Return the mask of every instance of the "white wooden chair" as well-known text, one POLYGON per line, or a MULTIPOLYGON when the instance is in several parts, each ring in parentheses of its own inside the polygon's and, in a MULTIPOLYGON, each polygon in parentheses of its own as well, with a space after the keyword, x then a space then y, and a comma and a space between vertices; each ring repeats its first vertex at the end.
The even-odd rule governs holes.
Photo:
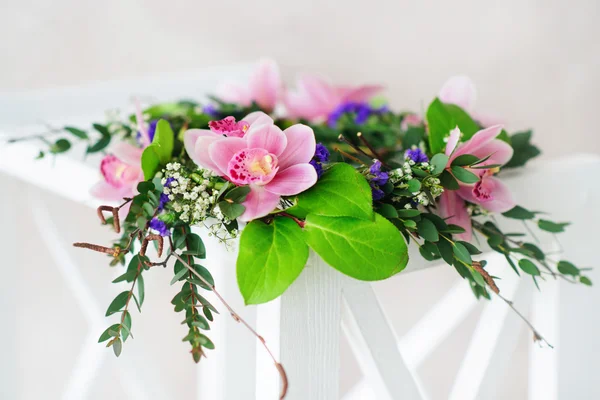
MULTIPOLYGON (((419 377, 418 368, 477 304, 466 282, 458 282, 402 338, 396 335, 376 295, 377 285, 351 280, 326 265, 313 253, 304 272, 280 299, 259 307, 244 307, 235 282, 235 255, 207 239, 210 253, 206 263, 213 273, 219 289, 247 321, 256 326, 287 370, 290 383, 288 400, 339 400, 340 338, 345 334, 362 369, 363 378, 344 396, 344 400, 365 399, 427 399, 431 396, 419 377)), ((527 279, 520 279, 494 253, 486 254, 492 274, 503 278, 499 285, 504 296, 515 301, 516 306, 532 320, 554 346, 555 350, 541 348, 532 342, 529 351, 529 399, 600 398, 600 390, 592 380, 598 357, 594 340, 600 332, 600 325, 594 305, 600 300, 600 290, 568 287, 564 282, 545 281, 539 293, 527 279)), ((600 170, 600 157, 580 155, 549 162, 538 162, 506 178, 520 204, 552 213, 552 219, 573 221, 573 225, 560 239, 568 258, 581 265, 592 266, 595 260, 596 226, 600 226, 600 190, 597 185, 596 171, 600 170)), ((127 106, 132 95, 145 94, 164 100, 208 92, 223 75, 244 76, 248 71, 247 65, 238 68, 214 69, 186 77, 134 81, 38 93, 0 96, 0 108, 10 113, 13 128, 3 127, 4 132, 14 134, 17 125, 28 123, 31 132, 32 115, 53 125, 87 123, 108 108, 127 106)), ((222 344, 217 352, 201 362, 197 378, 198 398, 204 400, 277 399, 280 388, 278 373, 258 342, 232 319, 223 314, 211 334, 215 341, 222 344)), ((503 302, 497 299, 486 303, 447 399, 495 399, 524 324, 503 302)), ((31 213, 70 291, 85 308, 90 332, 61 396, 64 400, 85 398, 107 351, 95 341, 105 325, 102 311, 105 305, 94 298, 71 255, 53 216, 49 215, 41 198, 28 197, 31 213)), ((86 185, 95 181, 97 174, 94 163, 83 164, 77 156, 35 161, 36 147, 32 142, 0 147, 0 175, 11 176, 75 202, 97 207, 98 202, 89 196, 86 185)), ((134 380, 123 379, 129 398, 170 398, 169 393, 152 380, 134 380)), ((5 231, 17 226, 17 217, 10 210, 25 198, 4 196, 3 218, 5 231)), ((413 247, 409 267, 393 279, 402 279, 406 275, 438 264, 424 262, 413 247)), ((16 291, 3 286, 2 318, 12 318, 10 305, 19 297, 16 291)), ((6 367, 3 398, 15 398, 14 385, 16 370, 6 367)), ((20 260, 10 249, 19 245, 15 236, 9 234, 4 242, 10 265, 19 265, 20 260)), ((545 250, 557 245, 553 237, 540 235, 545 250)), ((17 340, 12 333, 4 331, 3 343, 17 340)), ((130 360, 126 367, 132 367, 124 377, 135 376, 130 360)), ((594 279, 599 274, 593 270, 589 275, 594 279)))

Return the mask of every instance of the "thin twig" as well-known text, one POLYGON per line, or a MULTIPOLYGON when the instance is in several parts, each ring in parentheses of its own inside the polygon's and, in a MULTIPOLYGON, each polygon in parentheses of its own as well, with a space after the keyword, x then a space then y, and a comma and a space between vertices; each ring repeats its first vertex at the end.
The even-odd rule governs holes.
POLYGON ((342 150, 338 147, 336 147, 338 146, 334 147, 334 151, 336 151, 343 155, 343 156, 347 157, 351 159, 357 163, 363 166, 365 166, 365 164, 359 159, 342 150))
POLYGON ((534 341, 538 342, 542 342, 551 348, 555 348, 535 329, 535 328, 527 319, 527 318, 522 315, 514 306, 512 302, 504 297, 498 293, 495 294, 501 299, 520 317, 528 326, 533 333, 534 337, 534 341))
POLYGON ((356 151, 356 152, 361 154, 371 160, 373 159, 373 156, 368 154, 358 146, 355 145, 346 138, 341 134, 338 136, 338 140, 346 144, 356 151))
POLYGON ((366 147, 370 150, 374 157, 375 158, 381 162, 386 167, 391 169, 391 167, 384 162, 382 158, 374 148, 366 139, 362 134, 363 133, 358 131, 357 136, 366 147))
POLYGON ((206 285, 210 288, 219 300, 226 308, 234 320, 241 323, 261 342, 274 363, 280 375, 282 382, 282 387, 280 395, 280 400, 285 398, 288 387, 287 375, 283 367, 276 359, 266 343, 265 339, 256 332, 244 319, 239 316, 225 300, 216 290, 214 285, 209 282, 200 274, 189 265, 180 255, 176 253, 174 248, 171 248, 171 254, 176 258, 192 273, 197 277, 206 285))

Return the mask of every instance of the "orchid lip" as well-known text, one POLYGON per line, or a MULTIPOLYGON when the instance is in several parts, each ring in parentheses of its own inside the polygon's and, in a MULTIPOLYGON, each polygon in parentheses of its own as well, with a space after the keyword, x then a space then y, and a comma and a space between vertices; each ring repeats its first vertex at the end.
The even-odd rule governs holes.
POLYGON ((273 179, 279 169, 277 157, 264 149, 256 148, 251 149, 244 149, 234 154, 229 163, 227 170, 229 177, 233 183, 240 185, 252 184, 259 185, 265 185, 273 179))

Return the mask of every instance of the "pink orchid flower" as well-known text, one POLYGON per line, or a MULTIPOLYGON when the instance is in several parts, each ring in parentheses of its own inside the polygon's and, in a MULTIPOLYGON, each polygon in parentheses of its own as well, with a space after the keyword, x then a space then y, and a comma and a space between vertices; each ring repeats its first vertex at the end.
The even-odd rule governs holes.
MULTIPOLYGON (((450 223, 458 225, 465 229, 465 233, 457 235, 461 240, 470 241, 472 237, 471 220, 467 210, 465 201, 476 204, 489 211, 503 213, 513 208, 515 203, 509 189, 497 178, 493 176, 497 168, 490 169, 471 169, 469 170, 480 177, 479 181, 473 184, 466 184, 459 182, 459 190, 444 190, 439 202, 439 212, 450 223)), ((491 156, 481 165, 504 165, 510 160, 513 154, 513 149, 509 144, 496 138, 502 131, 502 125, 496 125, 479 131, 468 141, 458 145, 461 132, 457 128, 452 130, 446 147, 446 153, 449 157, 448 167, 459 155, 470 154, 480 158, 491 156)))
POLYGON ((282 87, 282 83, 278 66, 273 60, 262 60, 251 75, 247 86, 232 82, 226 82, 220 85, 216 92, 218 98, 226 102, 237 104, 244 106, 250 106, 254 100, 261 108, 269 112, 273 111, 281 94, 282 87))
MULTIPOLYGON (((265 216, 277 207, 281 196, 290 196, 305 191, 317 182, 317 174, 313 166, 309 164, 315 152, 316 144, 313 130, 309 127, 301 124, 296 124, 283 131, 275 125, 272 119, 262 112, 256 112, 248 115, 241 121, 247 128, 240 137, 238 128, 231 128, 236 134, 230 136, 226 130, 215 131, 211 125, 211 130, 192 129, 185 132, 184 142, 187 153, 199 167, 210 169, 236 185, 249 185, 250 192, 243 203, 245 210, 239 220, 248 221, 265 216)), ((229 127, 233 126, 230 120, 229 127)))
POLYGON ((354 87, 342 86, 334 86, 323 80, 314 76, 304 76, 297 81, 297 87, 296 91, 287 91, 284 95, 283 100, 289 117, 294 118, 303 118, 314 122, 318 122, 327 118, 336 107, 345 102, 367 102, 376 94, 383 90, 383 86, 371 85, 366 85, 354 87))
POLYGON ((479 113, 475 113, 475 108, 477 93, 476 87, 473 81, 467 76, 461 75, 459 76, 453 76, 446 81, 439 92, 438 97, 442 102, 457 105, 460 107, 470 115, 484 127, 488 127, 499 124, 500 121, 496 118, 479 113))

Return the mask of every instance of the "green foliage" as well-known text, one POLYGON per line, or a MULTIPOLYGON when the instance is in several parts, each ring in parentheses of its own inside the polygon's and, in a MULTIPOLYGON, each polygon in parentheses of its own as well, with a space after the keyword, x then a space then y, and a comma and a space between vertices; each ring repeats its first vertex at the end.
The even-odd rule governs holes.
POLYGON ((155 134, 152 143, 143 150, 141 161, 141 166, 144 173, 144 178, 148 180, 153 178, 160 166, 164 166, 171 161, 174 145, 174 134, 168 121, 160 119, 157 124, 155 134))
POLYGON ((369 281, 385 279, 403 270, 408 262, 408 254, 406 245, 401 235, 394 225, 380 215, 375 213, 375 219, 360 219, 348 216, 340 217, 334 217, 308 214, 304 231, 306 240, 310 247, 317 253, 330 265, 345 274, 357 279, 369 281))
POLYGON ((559 272, 565 275, 577 276, 580 274, 580 270, 574 265, 572 263, 563 260, 558 263, 557 268, 559 272))
POLYGON ((421 237, 431 242, 437 242, 439 239, 439 235, 436 227, 433 222, 428 219, 422 219, 417 222, 417 231, 421 237))
POLYGON ((434 175, 438 175, 442 173, 446 167, 448 163, 449 157, 443 153, 438 153, 433 156, 430 163, 433 167, 432 174, 434 175))
POLYGON ((96 142, 88 147, 86 152, 89 154, 99 152, 105 149, 110 143, 111 139, 111 135, 106 126, 99 124, 93 124, 94 129, 102 136, 96 142))
POLYGON ((285 211, 300 218, 304 218, 309 212, 326 216, 349 216, 359 218, 371 218, 373 211, 372 207, 371 190, 365 178, 349 164, 338 163, 331 166, 311 189, 297 196, 297 205, 285 211))
POLYGON ((50 153, 55 154, 63 153, 67 151, 71 148, 71 144, 67 139, 61 138, 57 140, 56 140, 54 144, 51 145, 49 149, 50 153))
POLYGON ((502 215, 508 218, 526 220, 535 218, 535 213, 532 212, 524 208, 517 205, 517 206, 506 212, 502 213, 502 215))
POLYGON ((462 139, 466 141, 480 129, 477 123, 463 110, 459 106, 452 104, 448 104, 441 102, 437 97, 429 106, 426 113, 427 124, 429 131, 429 140, 430 152, 433 154, 443 153, 445 149, 446 145, 445 139, 449 134, 451 130, 458 126, 463 135, 462 139))
POLYGON ((63 128, 63 129, 78 138, 81 139, 87 140, 88 138, 88 136, 86 132, 80 129, 73 127, 67 126, 63 128))
POLYGON ((477 183, 479 181, 479 177, 473 173, 464 168, 457 166, 452 166, 451 169, 452 173, 456 179, 464 183, 469 184, 477 183))
POLYGON ((564 227, 565 227, 570 224, 568 223, 556 223, 551 221, 540 219, 538 222, 538 227, 543 230, 554 233, 564 232, 564 227))
POLYGON ((511 142, 514 152, 513 156, 509 162, 503 167, 508 168, 519 167, 523 166, 531 159, 541 154, 540 150, 530 142, 532 133, 532 131, 518 132, 511 136, 511 142))
POLYGON ((541 274, 537 266, 531 261, 528 259, 524 258, 520 260, 519 260, 518 264, 521 269, 526 273, 534 276, 538 276, 541 274))
POLYGON ((240 290, 246 304, 258 304, 267 302, 280 296, 299 275, 305 266, 308 256, 308 247, 304 240, 301 229, 296 222, 289 218, 277 217, 269 224, 256 220, 249 223, 242 232, 240 243, 240 249, 237 261, 237 279, 240 290))

